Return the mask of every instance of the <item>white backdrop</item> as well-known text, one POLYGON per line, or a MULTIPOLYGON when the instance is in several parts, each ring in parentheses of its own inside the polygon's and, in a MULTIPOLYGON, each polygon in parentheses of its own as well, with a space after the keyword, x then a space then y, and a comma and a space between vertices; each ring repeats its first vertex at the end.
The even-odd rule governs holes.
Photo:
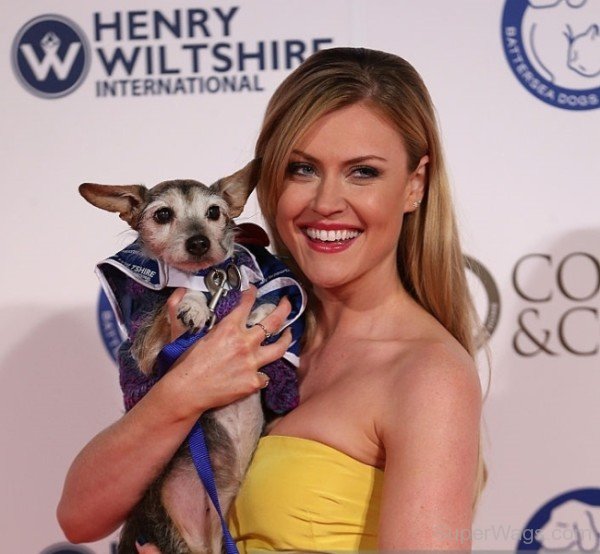
MULTIPOLYGON (((591 548, 600 528, 599 416, 600 354, 600 186, 600 114, 598 96, 600 0, 507 0, 376 0, 246 0, 209 3, 142 1, 61 2, 59 10, 49 0, 4 3, 0 26, 2 91, 0 140, 5 171, 0 229, 4 260, 1 291, 0 408, 2 552, 60 552, 49 546, 65 541, 53 515, 67 468, 85 441, 122 414, 117 374, 96 325, 98 288, 93 264, 126 244, 129 237, 117 217, 92 208, 79 197, 76 186, 84 181, 153 184, 165 179, 188 177, 210 182, 249 161, 267 99, 286 74, 286 48, 292 69, 299 63, 295 53, 336 45, 366 46, 396 53, 412 62, 427 82, 439 114, 466 253, 485 267, 499 292, 499 301, 487 299, 494 286, 470 276, 483 317, 492 309, 492 380, 484 411, 489 479, 473 529, 474 548, 514 550, 522 537, 531 549, 559 544, 575 549, 573 521, 586 512, 591 548), (32 93, 44 83, 42 52, 27 61, 23 44, 38 44, 27 22, 49 13, 67 17, 88 40, 89 71, 72 91, 56 99, 32 93), (38 81, 26 89, 19 72, 37 65, 38 81), (108 71, 115 52, 131 64, 131 76, 119 61, 108 71), (156 94, 159 79, 170 79, 171 93, 156 94), (546 535, 533 542, 526 532, 545 527, 546 535), (222 91, 224 77, 243 89, 222 91), (240 68, 240 56, 262 50, 264 60, 246 56, 240 68), (174 24, 180 16, 181 28, 170 32, 163 20, 174 24), (551 536, 561 517, 570 524, 551 536), (19 55, 16 70, 10 66, 13 48, 19 55), (584 109, 555 106, 562 99, 584 109), (114 95, 97 96, 111 87, 114 95)), ((62 552, 110 552, 110 539, 62 552)), ((78 65, 59 51, 58 59, 69 78, 78 65)), ((251 202, 244 215, 256 219, 257 205, 251 202)), ((482 364, 482 382, 488 384, 487 368, 482 364)), ((44 51, 52 58, 52 39, 44 51)))

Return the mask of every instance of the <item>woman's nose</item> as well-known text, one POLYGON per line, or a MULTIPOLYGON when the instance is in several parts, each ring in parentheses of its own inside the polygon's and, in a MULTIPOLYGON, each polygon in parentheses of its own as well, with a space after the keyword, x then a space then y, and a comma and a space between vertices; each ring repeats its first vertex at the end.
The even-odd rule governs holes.
POLYGON ((325 176, 320 182, 316 190, 315 196, 313 200, 313 210, 321 215, 328 216, 344 210, 346 206, 346 201, 344 195, 343 185, 339 180, 332 176, 325 176))

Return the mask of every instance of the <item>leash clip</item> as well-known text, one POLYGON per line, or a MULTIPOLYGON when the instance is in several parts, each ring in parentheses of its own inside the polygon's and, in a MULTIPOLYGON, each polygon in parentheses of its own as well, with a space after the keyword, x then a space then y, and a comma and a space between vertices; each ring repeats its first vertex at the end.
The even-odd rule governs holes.
POLYGON ((216 315, 215 310, 221 297, 225 297, 230 290, 240 290, 242 278, 241 273, 236 264, 232 263, 227 266, 225 270, 218 268, 214 268, 209 271, 205 278, 205 284, 211 296, 208 306, 211 316, 207 326, 207 330, 212 329, 216 322, 216 315))

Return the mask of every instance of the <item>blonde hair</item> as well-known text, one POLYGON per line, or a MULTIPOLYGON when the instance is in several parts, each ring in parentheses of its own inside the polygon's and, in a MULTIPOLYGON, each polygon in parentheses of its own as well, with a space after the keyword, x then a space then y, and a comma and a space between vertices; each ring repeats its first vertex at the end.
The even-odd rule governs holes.
MULTIPOLYGON (((463 259, 456 226, 448 180, 432 101, 420 76, 408 62, 392 54, 360 48, 334 48, 318 52, 309 58, 283 81, 269 102, 254 154, 261 161, 257 185, 259 203, 274 240, 276 251, 284 257, 290 257, 276 230, 275 216, 290 154, 294 146, 308 128, 324 114, 360 102, 367 103, 384 115, 398 129, 408 154, 408 171, 413 172, 424 155, 429 156, 425 191, 420 208, 405 215, 397 251, 398 271, 402 284, 412 297, 441 323, 474 358, 476 347, 474 343, 475 312, 467 286, 463 259)), ((480 440, 478 469, 474 509, 487 479, 480 440)))

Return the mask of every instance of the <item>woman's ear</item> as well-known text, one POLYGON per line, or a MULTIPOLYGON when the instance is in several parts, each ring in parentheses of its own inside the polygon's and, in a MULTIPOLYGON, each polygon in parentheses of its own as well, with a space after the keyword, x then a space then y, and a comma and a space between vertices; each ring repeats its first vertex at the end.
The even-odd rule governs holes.
POLYGON ((427 176, 427 167, 429 160, 429 156, 425 155, 419 161, 417 168, 409 175, 407 184, 408 188, 408 193, 405 204, 404 211, 405 213, 414 211, 418 209, 424 195, 427 176))

